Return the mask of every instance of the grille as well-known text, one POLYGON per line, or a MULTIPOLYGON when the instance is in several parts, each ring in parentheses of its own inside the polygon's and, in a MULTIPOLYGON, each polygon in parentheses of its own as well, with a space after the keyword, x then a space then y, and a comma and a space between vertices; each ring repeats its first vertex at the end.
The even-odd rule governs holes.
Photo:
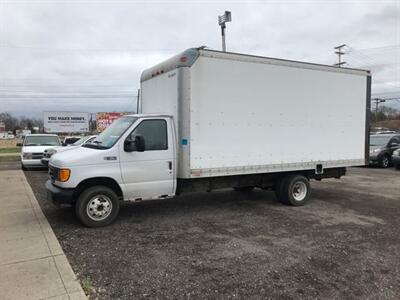
POLYGON ((49 167, 48 171, 50 179, 53 181, 57 180, 58 174, 58 168, 52 167, 54 166, 49 165, 49 167))
POLYGON ((41 159, 43 157, 43 153, 32 153, 32 159, 41 159))

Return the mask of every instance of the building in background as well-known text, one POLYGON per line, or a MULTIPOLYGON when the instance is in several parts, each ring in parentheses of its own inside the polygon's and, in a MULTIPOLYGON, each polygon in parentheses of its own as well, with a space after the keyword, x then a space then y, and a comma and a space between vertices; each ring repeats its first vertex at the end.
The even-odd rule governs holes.
POLYGON ((32 133, 32 131, 26 128, 27 129, 17 129, 16 132, 16 137, 18 138, 22 138, 32 133))
POLYGON ((0 132, 5 132, 6 131, 5 128, 5 123, 2 121, 0 121, 0 132))

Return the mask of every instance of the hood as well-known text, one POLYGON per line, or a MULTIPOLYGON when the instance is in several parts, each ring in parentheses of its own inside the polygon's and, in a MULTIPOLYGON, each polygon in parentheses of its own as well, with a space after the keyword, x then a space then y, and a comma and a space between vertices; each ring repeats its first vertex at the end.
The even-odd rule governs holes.
POLYGON ((52 150, 56 150, 56 153, 59 153, 70 150, 80 147, 81 146, 60 146, 51 148, 52 150))
POLYGON ((54 148, 54 146, 23 146, 22 148, 22 152, 27 153, 42 153, 46 150, 52 148, 54 148))
POLYGON ((119 147, 114 146, 113 148, 109 149, 102 150, 83 147, 78 146, 71 149, 71 147, 67 147, 69 151, 58 152, 52 155, 49 163, 57 167, 69 167, 83 165, 90 165, 109 164, 113 163, 118 162, 118 156, 117 152, 119 147), (114 160, 106 160, 105 158, 112 156, 117 158, 114 160))
POLYGON ((384 148, 384 146, 369 146, 369 151, 374 151, 372 150, 380 149, 384 148))

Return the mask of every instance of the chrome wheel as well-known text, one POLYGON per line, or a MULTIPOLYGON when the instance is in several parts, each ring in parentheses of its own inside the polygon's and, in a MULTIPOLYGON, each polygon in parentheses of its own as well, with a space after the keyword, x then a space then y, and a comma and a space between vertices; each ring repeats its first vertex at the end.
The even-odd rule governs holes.
POLYGON ((304 182, 298 181, 293 186, 292 192, 293 198, 297 201, 301 201, 305 199, 307 194, 307 186, 304 182))
POLYGON ((388 156, 385 155, 382 159, 382 166, 383 168, 387 168, 389 165, 389 160, 388 156))
POLYGON ((90 199, 90 200, 87 204, 86 211, 89 218, 95 221, 101 221, 107 218, 110 214, 112 210, 112 202, 110 198, 104 195, 97 195, 90 199))

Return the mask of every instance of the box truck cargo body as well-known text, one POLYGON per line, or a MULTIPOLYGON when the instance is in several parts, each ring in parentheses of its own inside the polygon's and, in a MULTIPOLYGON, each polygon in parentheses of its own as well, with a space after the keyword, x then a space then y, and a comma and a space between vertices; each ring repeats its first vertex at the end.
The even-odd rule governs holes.
POLYGON ((75 206, 76 214, 83 224, 94 227, 110 224, 118 214, 120 200, 136 201, 167 198, 187 192, 210 191, 223 188, 233 188, 238 191, 250 191, 254 188, 275 190, 277 197, 282 203, 297 206, 304 205, 310 197, 310 179, 339 178, 344 175, 346 167, 368 164, 369 112, 371 77, 368 71, 200 49, 193 48, 143 72, 141 78, 141 94, 138 103, 138 114, 124 116, 117 120, 91 143, 78 148, 53 155, 49 163, 50 178, 46 184, 49 199, 59 204, 71 204, 75 206))
POLYGON ((331 168, 364 165, 368 162, 368 117, 370 98, 370 76, 368 71, 340 68, 329 66, 205 50, 190 49, 166 62, 152 68, 144 72, 141 79, 141 100, 138 109, 143 113, 159 113, 172 115, 176 126, 179 145, 178 166, 178 178, 188 178, 317 169, 321 173, 326 168, 331 168))

